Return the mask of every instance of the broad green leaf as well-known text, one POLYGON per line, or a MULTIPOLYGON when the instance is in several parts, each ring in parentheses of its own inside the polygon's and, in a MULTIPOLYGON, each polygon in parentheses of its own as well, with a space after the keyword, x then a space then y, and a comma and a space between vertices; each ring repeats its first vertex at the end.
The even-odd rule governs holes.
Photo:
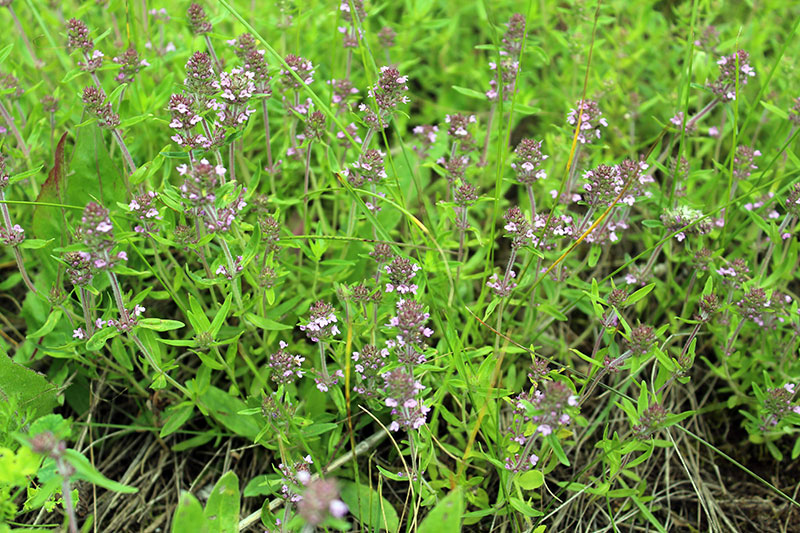
POLYGON ((516 483, 524 490, 534 490, 544 484, 544 476, 542 472, 538 470, 530 470, 520 475, 516 480, 516 483))
POLYGON ((210 533, 238 533, 240 498, 238 476, 232 471, 228 471, 216 483, 209 497, 204 513, 210 533))
POLYGON ((418 532, 421 533, 455 533, 461 531, 461 522, 464 511, 464 503, 463 496, 459 488, 451 492, 434 507, 421 523, 418 532))
POLYGON ((209 530, 202 506, 196 498, 191 493, 184 491, 181 496, 173 516, 172 533, 182 533, 186 532, 197 533, 209 533, 209 530))
POLYGON ((10 402, 9 398, 13 398, 16 405, 23 412, 32 410, 32 419, 48 414, 58 405, 57 398, 57 387, 49 382, 45 376, 14 362, 6 354, 0 354, 0 399, 3 403, 10 402))
POLYGON ((378 530, 397 531, 399 520, 397 513, 389 501, 382 497, 378 492, 363 484, 357 484, 351 481, 340 482, 340 497, 347 505, 351 514, 365 526, 372 530, 378 530))
POLYGON ((253 441, 261 428, 252 417, 237 414, 248 407, 240 399, 232 396, 217 387, 210 386, 202 398, 203 403, 209 408, 213 416, 229 430, 238 435, 249 439, 253 441))

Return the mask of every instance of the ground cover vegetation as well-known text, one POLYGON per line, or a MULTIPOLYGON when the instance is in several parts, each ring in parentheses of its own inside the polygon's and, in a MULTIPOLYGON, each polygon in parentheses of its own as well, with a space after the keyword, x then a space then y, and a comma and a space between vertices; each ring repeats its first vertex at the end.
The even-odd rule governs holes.
POLYGON ((164 2, 153 0, 67 1, 1 0, 0 16, 6 25, 0 55, 0 531, 83 531, 800 531, 798 407, 800 167, 795 141, 800 130, 799 6, 781 2, 529 1, 381 0, 164 2))

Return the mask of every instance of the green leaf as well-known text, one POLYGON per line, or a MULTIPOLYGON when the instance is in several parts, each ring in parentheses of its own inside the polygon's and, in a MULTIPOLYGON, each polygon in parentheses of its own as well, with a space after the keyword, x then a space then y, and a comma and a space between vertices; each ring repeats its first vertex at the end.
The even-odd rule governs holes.
POLYGON ((534 490, 544 484, 544 474, 538 470, 529 470, 521 475, 516 479, 516 483, 524 490, 534 490))
POLYGON ((293 326, 282 324, 268 318, 259 316, 252 313, 246 313, 245 318, 251 323, 261 329, 271 331, 288 330, 293 329, 293 326))
POLYGON ((4 63, 13 48, 13 43, 11 43, 0 49, 0 63, 4 63))
POLYGON ((509 497, 509 503, 513 508, 526 516, 530 517, 534 517, 543 515, 543 512, 537 510, 532 508, 531 506, 521 499, 517 497, 509 497))
POLYGON ((184 323, 176 320, 172 320, 155 318, 145 318, 138 321, 139 326, 156 331, 168 331, 178 329, 185 327, 184 323))
POLYGON ((536 114, 541 112, 541 108, 531 106, 523 104, 516 103, 514 106, 514 112, 524 115, 529 115, 536 114))
POLYGON ((228 471, 216 483, 209 497, 204 513, 208 526, 209 533, 238 533, 240 499, 238 478, 233 471, 228 471))
POLYGON ((119 331, 113 327, 106 327, 99 330, 93 334, 86 344, 86 349, 90 351, 97 351, 103 348, 107 340, 118 335, 119 331))
POLYGON ((50 244, 55 239, 27 239, 20 243, 19 247, 23 249, 40 249, 50 244))
POLYGON ((626 307, 632 305, 642 299, 654 289, 656 283, 652 283, 639 289, 633 293, 626 299, 625 303, 626 307))
POLYGON ((320 435, 328 432, 338 427, 338 424, 334 423, 316 423, 302 429, 302 433, 304 437, 310 437, 320 435))
POLYGON ((421 523, 418 529, 418 533, 455 533, 461 531, 461 519, 464 512, 464 503, 463 496, 459 488, 451 492, 434 507, 421 523))
POLYGON ((57 398, 57 387, 49 382, 43 375, 16 363, 4 354, 0 353, 0 402, 9 403, 11 397, 22 413, 28 410, 32 411, 32 419, 48 414, 58 405, 57 398))
POLYGON ((555 433, 552 433, 546 437, 546 440, 550 445, 553 450, 555 456, 556 456, 560 463, 566 466, 570 466, 570 463, 562 447, 558 437, 555 433))
POLYGON ((211 322, 210 331, 212 335, 212 338, 215 338, 226 319, 230 310, 232 298, 232 294, 228 294, 224 302, 220 308, 217 312, 212 323, 211 322))
MULTIPOLYGON (((45 240, 54 239, 53 244, 42 250, 41 257, 47 256, 57 244, 65 244, 66 221, 64 208, 55 207, 41 204, 62 204, 63 195, 66 184, 66 166, 64 152, 67 137, 67 133, 63 133, 57 145, 54 156, 54 164, 40 190, 36 200, 37 204, 34 209, 31 222, 33 235, 40 239, 45 240)), ((41 263, 44 267, 44 271, 49 275, 43 281, 53 282, 58 274, 53 261, 45 261, 41 263)))
POLYGON ((194 407, 191 403, 184 405, 180 405, 166 409, 167 418, 160 432, 160 437, 163 438, 173 433, 182 427, 191 417, 194 411, 194 407))
POLYGON ((37 339, 48 334, 53 330, 60 319, 62 314, 62 310, 57 308, 52 310, 44 324, 37 330, 27 335, 27 339, 37 339))
POLYGON ((138 488, 127 486, 107 478, 94 467, 85 456, 73 449, 67 449, 64 453, 65 458, 75 469, 76 475, 79 479, 83 479, 91 483, 115 492, 129 494, 138 493, 138 488))
POLYGON ((467 88, 454 85, 452 87, 455 91, 468 97, 483 100, 487 100, 487 96, 482 92, 467 88))
POLYGON ((588 254, 587 263, 590 268, 594 268, 597 263, 600 256, 602 252, 602 247, 598 245, 592 245, 588 254))
POLYGON ((116 202, 127 202, 127 195, 123 175, 124 169, 116 164, 109 156, 107 145, 103 138, 103 132, 99 127, 91 125, 79 129, 70 167, 71 172, 66 180, 64 202, 71 205, 84 206, 95 196, 102 205, 112 205, 116 202))
POLYGON ((202 401, 209 409, 214 417, 228 429, 235 434, 254 440, 260 429, 259 425, 251 417, 237 414, 248 407, 238 398, 237 398, 216 387, 210 386, 202 398, 202 401))
POLYGON ((761 101, 760 103, 764 108, 768 110, 775 115, 783 120, 788 120, 788 114, 785 110, 765 101, 761 101))
POLYGON ((399 524, 399 519, 397 513, 388 500, 382 497, 378 492, 366 485, 355 483, 351 481, 340 482, 340 498, 346 503, 351 514, 370 530, 378 530, 397 531, 399 524))
POLYGON ((180 500, 173 516, 172 533, 182 533, 186 532, 199 533, 209 533, 209 529, 204 514, 202 506, 196 498, 191 493, 184 491, 181 495, 180 500))

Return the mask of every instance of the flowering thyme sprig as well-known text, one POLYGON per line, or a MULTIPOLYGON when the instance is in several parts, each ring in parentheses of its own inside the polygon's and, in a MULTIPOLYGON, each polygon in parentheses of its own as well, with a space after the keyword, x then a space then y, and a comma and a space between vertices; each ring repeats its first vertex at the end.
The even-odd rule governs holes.
POLYGON ((139 55, 135 48, 130 47, 121 54, 113 58, 112 61, 120 66, 120 71, 114 80, 120 83, 132 83, 141 69, 151 65, 144 59, 140 59, 139 55))
POLYGON ((426 359, 424 352, 427 347, 427 340, 433 334, 433 330, 426 325, 430 317, 429 313, 425 311, 423 306, 419 301, 408 299, 401 299, 396 303, 397 314, 390 319, 386 326, 397 330, 395 337, 387 341, 387 347, 395 351, 399 361, 413 368, 413 365, 424 363, 426 359))
POLYGON ((299 329, 305 332, 310 341, 319 344, 321 373, 315 380, 318 389, 323 392, 327 392, 331 386, 338 383, 338 379, 344 377, 342 370, 337 370, 332 374, 328 371, 325 350, 326 344, 341 332, 338 327, 338 319, 332 306, 321 300, 316 302, 311 306, 309 319, 307 323, 298 325, 299 329))
POLYGON ((578 141, 582 144, 589 144, 601 138, 601 127, 607 127, 608 123, 596 102, 592 100, 579 100, 576 104, 576 108, 570 110, 567 116, 567 122, 571 125, 577 125, 580 118, 580 128, 578 134, 578 141))
POLYGON ((379 379, 381 376, 380 372, 386 364, 390 354, 387 348, 380 349, 373 345, 367 344, 362 348, 360 352, 353 352, 352 357, 355 372, 359 382, 353 388, 354 391, 369 398, 374 397, 378 394, 379 379))
POLYGON ((215 51, 209 36, 209 33, 213 30, 213 26, 209 20, 207 15, 203 7, 196 3, 192 3, 187 10, 187 17, 190 29, 195 35, 202 35, 206 43, 208 50, 212 57, 216 66, 217 71, 222 71, 222 65, 215 51))
POLYGON ((297 379, 303 377, 304 371, 301 364, 306 360, 303 356, 290 354, 286 349, 288 345, 285 341, 279 341, 279 350, 269 356, 268 365, 272 372, 271 380, 280 385, 292 384, 297 379))
POLYGON ((407 84, 408 77, 400 74, 396 67, 381 66, 378 81, 368 90, 367 95, 374 99, 377 109, 377 113, 364 103, 360 104, 358 109, 363 113, 362 119, 369 129, 363 145, 368 146, 369 141, 374 133, 387 127, 398 105, 410 102, 410 98, 405 94, 409 89, 407 84))
POLYGON ((25 230, 18 224, 13 223, 6 202, 5 190, 9 183, 9 176, 7 172, 7 164, 5 155, 0 152, 0 215, 2 215, 2 225, 0 225, 0 242, 8 246, 12 247, 18 269, 27 288, 36 295, 37 291, 29 276, 19 249, 19 244, 25 240, 25 230))
POLYGON ((782 387, 775 387, 767 390, 762 403, 762 408, 764 412, 760 429, 765 432, 772 430, 787 416, 792 415, 800 415, 800 406, 795 401, 795 384, 791 383, 787 383, 782 387))
POLYGON ((708 85, 710 89, 717 97, 723 101, 731 101, 736 99, 736 90, 746 85, 751 77, 755 77, 756 73, 749 63, 749 54, 743 50, 740 50, 728 56, 722 56, 717 62, 719 69, 719 74, 718 79, 708 85))
POLYGON ((426 416, 430 409, 419 400, 419 393, 426 388, 419 381, 415 380, 412 374, 404 368, 397 368, 383 374, 383 394, 385 398, 384 402, 387 407, 391 407, 391 413, 393 420, 389 427, 390 431, 398 431, 402 429, 408 431, 418 429, 426 423, 426 416))

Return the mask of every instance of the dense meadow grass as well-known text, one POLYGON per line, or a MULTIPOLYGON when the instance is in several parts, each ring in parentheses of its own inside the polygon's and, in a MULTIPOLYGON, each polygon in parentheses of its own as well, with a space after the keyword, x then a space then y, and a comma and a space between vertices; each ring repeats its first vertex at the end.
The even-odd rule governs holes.
POLYGON ((0 531, 134 532, 341 531, 437 532, 800 531, 800 458, 799 351, 800 160, 796 151, 800 119, 800 7, 789 2, 668 1, 226 0, 200 2, 0 0, 0 62, 0 531))

